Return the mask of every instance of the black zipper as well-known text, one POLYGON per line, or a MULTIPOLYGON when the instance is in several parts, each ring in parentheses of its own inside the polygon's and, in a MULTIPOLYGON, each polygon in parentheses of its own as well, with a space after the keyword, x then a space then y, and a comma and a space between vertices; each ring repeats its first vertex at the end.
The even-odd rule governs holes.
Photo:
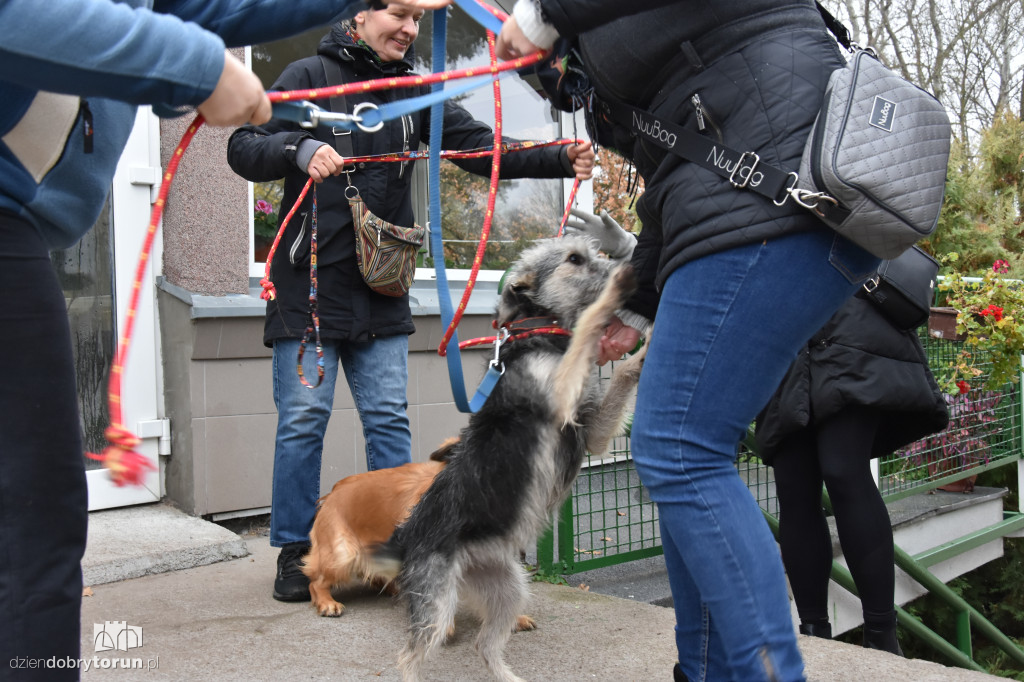
POLYGON ((698 93, 694 93, 691 98, 691 102, 694 106, 697 117, 698 128, 701 132, 705 131, 708 124, 712 127, 719 142, 724 144, 724 137, 720 128, 715 122, 703 104, 698 93))
MULTIPOLYGON (((818 190, 825 191, 825 184, 820 170, 821 162, 821 147, 823 143, 824 134, 827 122, 824 116, 820 114, 815 124, 811 144, 811 148, 810 157, 811 161, 810 166, 813 183, 818 190)), ((829 110, 829 104, 832 94, 832 90, 828 90, 825 94, 822 106, 820 112, 826 112, 829 110)))
POLYGON ((83 152, 90 155, 93 151, 94 136, 93 117, 87 100, 82 99, 80 103, 80 110, 83 122, 83 152))

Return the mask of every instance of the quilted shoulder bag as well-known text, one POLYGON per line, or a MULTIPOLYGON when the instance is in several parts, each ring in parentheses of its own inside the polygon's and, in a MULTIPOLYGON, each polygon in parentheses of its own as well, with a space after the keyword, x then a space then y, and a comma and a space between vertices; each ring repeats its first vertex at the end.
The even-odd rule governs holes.
POLYGON ((882 65, 872 51, 858 48, 849 39, 849 32, 818 3, 818 8, 826 24, 843 46, 853 51, 852 59, 831 74, 826 93, 804 150, 799 172, 769 165, 754 150, 740 151, 667 119, 605 96, 598 103, 601 114, 629 128, 634 136, 660 147, 728 180, 733 187, 758 193, 781 206, 791 198, 820 218, 825 224, 878 257, 892 260, 935 230, 944 193, 952 127, 943 105, 933 96, 882 65))
POLYGON ((397 297, 407 293, 414 279, 417 255, 423 244, 426 232, 425 228, 419 226, 403 227, 385 221, 369 211, 355 187, 350 185, 345 192, 352 211, 355 234, 356 256, 359 270, 365 283, 377 293, 397 297))
POLYGON ((934 97, 884 66, 871 51, 857 48, 846 66, 833 72, 801 162, 797 187, 808 193, 792 195, 810 208, 830 227, 877 256, 892 259, 935 230, 943 200, 950 145, 951 127, 944 106, 934 97))

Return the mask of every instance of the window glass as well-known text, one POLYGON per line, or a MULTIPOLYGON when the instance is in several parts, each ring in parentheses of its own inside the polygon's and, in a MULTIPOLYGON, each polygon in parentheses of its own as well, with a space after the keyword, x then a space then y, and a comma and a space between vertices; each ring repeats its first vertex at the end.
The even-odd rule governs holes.
MULTIPOLYGON (((557 179, 501 180, 483 268, 504 269, 529 240, 555 235, 564 205, 562 181, 557 179)), ((469 268, 478 247, 486 208, 489 178, 466 172, 444 160, 441 173, 442 235, 447 266, 455 268, 469 268)), ((559 136, 558 120, 548 104, 520 77, 510 76, 502 79, 503 136, 517 139, 552 140, 559 136)), ((318 29, 288 40, 257 46, 252 49, 252 69, 268 87, 289 62, 317 53, 315 48, 328 29, 318 29)), ((488 47, 484 30, 460 10, 450 12, 448 35, 447 70, 488 64, 488 47)), ((272 241, 276 216, 290 207, 280 207, 281 183, 257 183, 253 191, 256 262, 260 260, 261 248, 272 241)), ((476 118, 494 128, 494 89, 488 84, 460 97, 459 102, 476 118)), ((421 23, 420 34, 414 47, 416 72, 425 74, 431 71, 431 19, 428 12, 421 23)), ((414 194, 417 219, 422 225, 427 219, 426 160, 416 162, 414 194)))

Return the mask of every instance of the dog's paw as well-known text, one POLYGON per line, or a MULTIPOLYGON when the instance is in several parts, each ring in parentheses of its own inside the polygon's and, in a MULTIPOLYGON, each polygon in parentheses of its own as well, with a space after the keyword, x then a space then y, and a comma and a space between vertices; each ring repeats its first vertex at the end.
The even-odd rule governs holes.
POLYGON ((513 632, 529 631, 537 628, 537 625, 533 618, 525 614, 517 616, 513 632))
POLYGON ((621 302, 622 302, 636 291, 638 285, 636 275, 632 266, 628 264, 622 264, 611 273, 610 284, 615 290, 621 302))
POLYGON ((341 616, 345 609, 344 605, 336 601, 330 600, 332 601, 325 601, 314 604, 314 606, 321 617, 337 617, 341 616))

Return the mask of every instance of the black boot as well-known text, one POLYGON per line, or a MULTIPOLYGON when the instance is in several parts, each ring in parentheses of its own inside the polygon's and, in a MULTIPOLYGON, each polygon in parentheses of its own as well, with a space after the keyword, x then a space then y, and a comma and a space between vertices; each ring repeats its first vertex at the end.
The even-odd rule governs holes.
POLYGON ((827 639, 832 639, 831 624, 827 621, 822 622, 802 622, 799 626, 799 630, 800 634, 827 639))
POLYGON ((896 635, 896 627, 879 629, 869 628, 866 624, 863 629, 863 647, 866 648, 885 651, 898 656, 904 657, 896 635))
POLYGON ((688 682, 688 678, 682 671, 680 667, 679 663, 676 663, 673 669, 673 682, 688 682))
POLYGON ((293 543, 283 547, 278 557, 276 577, 274 583, 273 597, 277 600, 288 602, 301 602, 310 600, 309 585, 309 580, 301 571, 302 560, 311 547, 305 543, 293 543))

